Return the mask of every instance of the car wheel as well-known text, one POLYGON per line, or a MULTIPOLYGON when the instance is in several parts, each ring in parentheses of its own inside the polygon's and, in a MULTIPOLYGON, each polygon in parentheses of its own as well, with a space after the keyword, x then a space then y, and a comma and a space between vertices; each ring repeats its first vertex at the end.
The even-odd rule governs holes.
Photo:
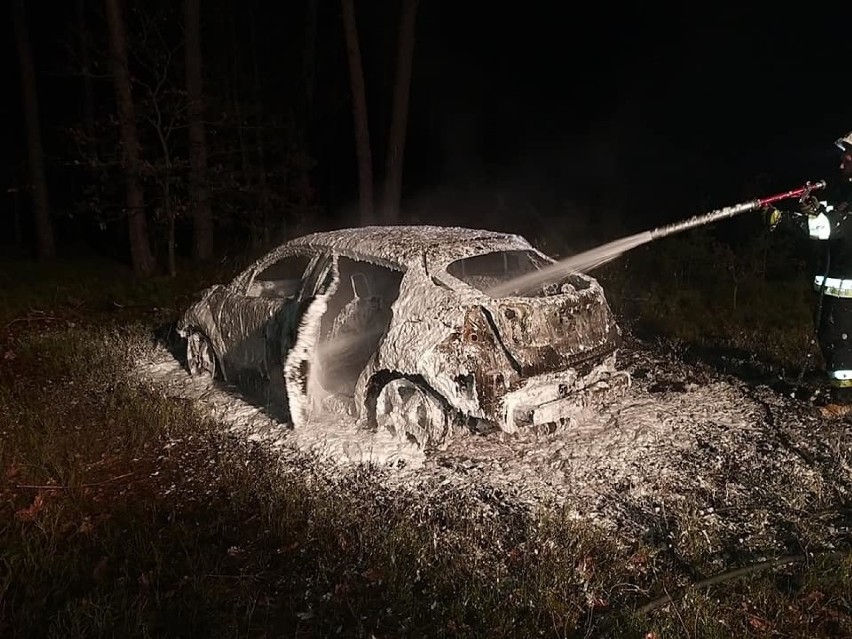
POLYGON ((448 427, 448 418, 444 407, 440 401, 432 392, 409 380, 400 378, 388 382, 382 389, 377 397, 375 415, 377 425, 389 431, 401 439, 414 442, 421 448, 440 444, 445 438, 448 427))
POLYGON ((193 332, 187 338, 187 349, 186 354, 188 371, 193 376, 206 376, 211 379, 215 378, 217 366, 215 353, 208 338, 201 333, 193 332))

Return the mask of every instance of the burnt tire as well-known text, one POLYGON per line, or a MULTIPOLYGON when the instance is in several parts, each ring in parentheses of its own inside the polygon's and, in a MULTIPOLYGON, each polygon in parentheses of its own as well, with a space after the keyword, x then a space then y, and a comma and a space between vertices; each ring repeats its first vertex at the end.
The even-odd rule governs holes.
POLYGON ((187 337, 186 344, 186 359, 187 369, 190 374, 195 377, 207 377, 212 380, 216 377, 217 369, 217 364, 215 352, 209 339, 201 333, 197 332, 193 332, 187 337))
POLYGON ((390 432, 401 440, 413 442, 422 449, 443 443, 448 433, 450 421, 443 402, 428 388, 404 378, 398 378, 390 381, 383 386, 376 399, 375 418, 377 426, 390 432))

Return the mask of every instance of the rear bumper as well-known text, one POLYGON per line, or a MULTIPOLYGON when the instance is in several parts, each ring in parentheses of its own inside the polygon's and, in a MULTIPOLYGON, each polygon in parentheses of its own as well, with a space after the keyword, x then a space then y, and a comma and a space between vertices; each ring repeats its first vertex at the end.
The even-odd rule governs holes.
POLYGON ((558 413, 566 408, 577 381, 572 371, 557 375, 545 375, 527 379, 521 386, 509 392, 503 397, 500 421, 501 428, 507 432, 515 432, 522 427, 542 423, 544 416, 556 414, 554 421, 559 419, 558 413))
POLYGON ((617 371, 614 366, 614 354, 595 367, 581 378, 572 370, 556 374, 543 375, 530 378, 504 396, 501 404, 500 425, 505 432, 514 432, 526 426, 536 426, 561 421, 576 413, 578 408, 584 408, 589 404, 590 396, 602 390, 607 390, 614 386, 629 386, 630 380, 628 373, 617 371))

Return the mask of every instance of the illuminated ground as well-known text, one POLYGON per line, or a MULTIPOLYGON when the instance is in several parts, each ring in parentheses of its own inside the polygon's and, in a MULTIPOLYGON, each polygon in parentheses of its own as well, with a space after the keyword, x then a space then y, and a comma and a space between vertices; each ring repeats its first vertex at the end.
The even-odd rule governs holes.
POLYGON ((171 396, 192 399, 233 435, 277 451, 283 462, 311 458, 328 473, 374 472, 390 490, 414 490, 433 497, 447 491, 461 491, 505 509, 525 509, 562 506, 577 517, 615 530, 627 541, 662 532, 648 527, 670 514, 673 521, 705 528, 706 552, 785 549, 792 530, 828 545, 848 532, 842 504, 848 502, 852 485, 851 423, 822 421, 813 407, 785 397, 768 388, 754 386, 642 350, 624 350, 620 355, 621 366, 632 373, 632 388, 577 425, 552 432, 465 434, 456 436, 445 449, 424 454, 384 433, 364 431, 338 418, 317 420, 308 428, 293 430, 245 399, 234 389, 189 376, 166 349, 156 348, 138 364, 141 377, 171 396))

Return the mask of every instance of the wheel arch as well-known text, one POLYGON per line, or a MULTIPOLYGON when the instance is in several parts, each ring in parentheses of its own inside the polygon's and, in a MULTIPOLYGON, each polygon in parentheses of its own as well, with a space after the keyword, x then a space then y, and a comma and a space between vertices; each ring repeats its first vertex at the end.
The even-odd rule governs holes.
POLYGON ((408 374, 398 371, 383 369, 372 374, 365 389, 364 400, 367 421, 370 427, 377 428, 376 411, 378 397, 382 389, 389 383, 397 379, 404 379, 416 384, 432 395, 442 406, 448 416, 448 422, 454 422, 465 416, 460 410, 450 404, 444 396, 428 383, 424 376, 417 374, 408 374))
POLYGON ((224 381, 228 381, 228 373, 224 363, 222 350, 217 342, 217 340, 211 337, 210 333, 195 322, 189 322, 182 327, 180 333, 183 337, 184 351, 184 358, 186 357, 185 353, 188 341, 192 334, 198 334, 208 341, 215 357, 216 369, 221 375, 224 381))

